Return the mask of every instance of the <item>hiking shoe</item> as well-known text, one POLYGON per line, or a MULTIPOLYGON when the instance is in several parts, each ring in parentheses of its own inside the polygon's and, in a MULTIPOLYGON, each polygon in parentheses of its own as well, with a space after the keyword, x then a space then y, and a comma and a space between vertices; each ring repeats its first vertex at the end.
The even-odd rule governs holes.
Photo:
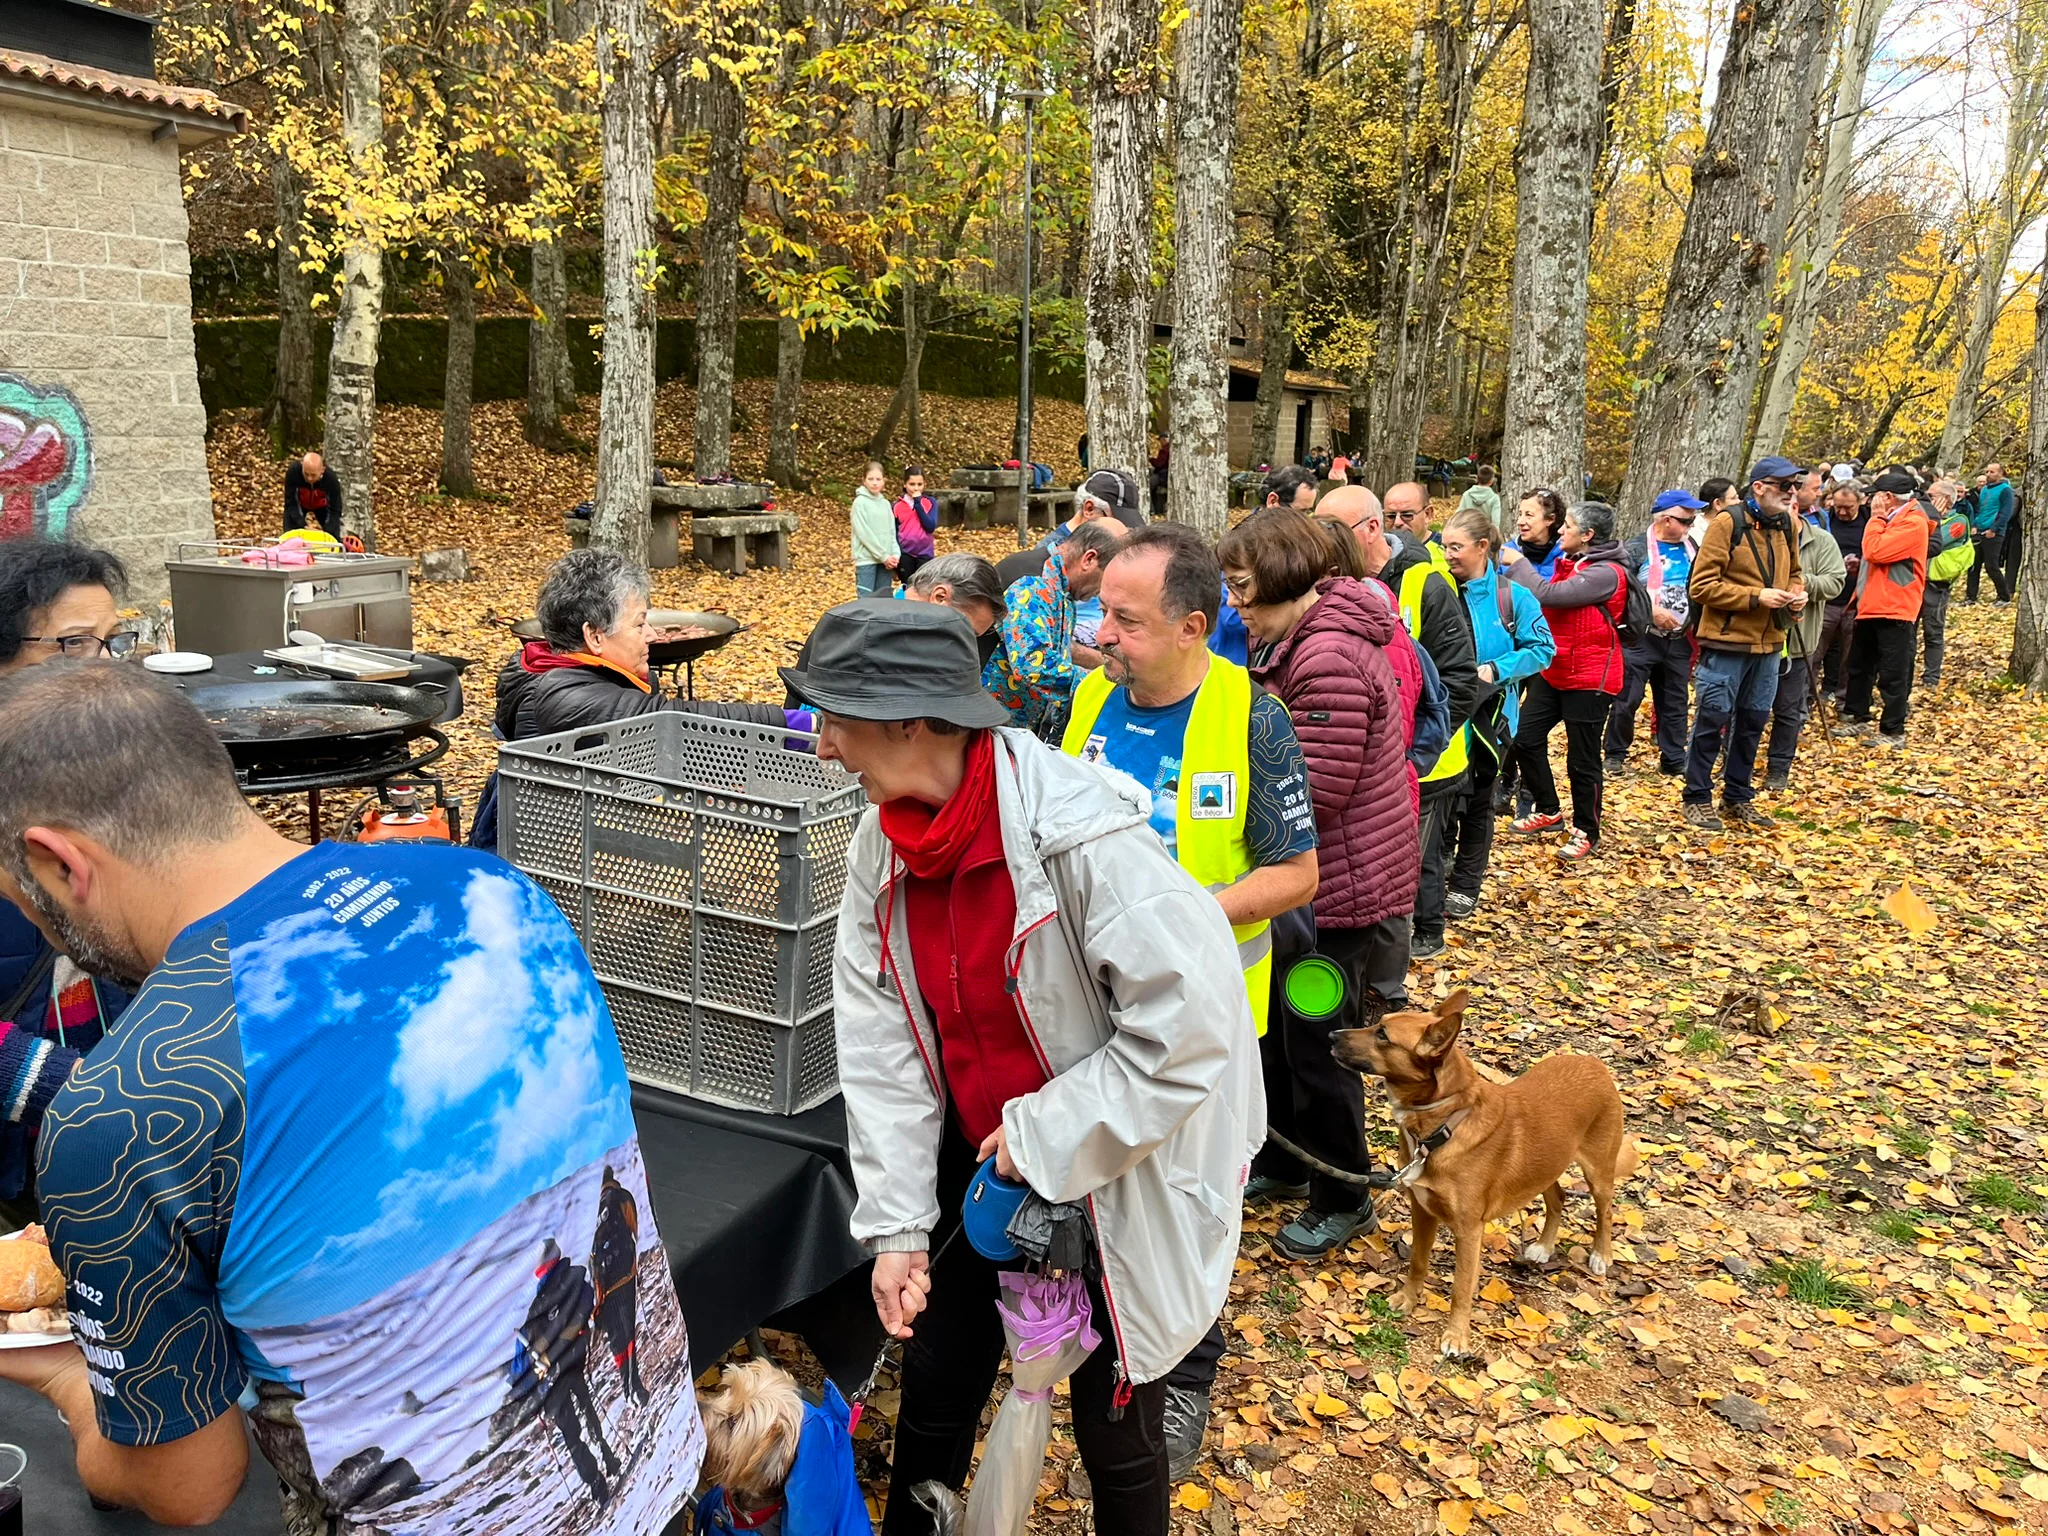
POLYGON ((1547 813, 1533 811, 1511 822, 1510 831, 1523 835, 1538 835, 1554 830, 1563 825, 1565 819, 1561 811, 1547 813))
POLYGON ((1604 770, 1605 776, 1611 778, 1623 775, 1626 769, 1626 757, 1608 756, 1604 760, 1604 770))
POLYGON ((1905 734, 1901 732, 1895 735, 1884 733, 1880 731, 1876 738, 1879 745, 1894 749, 1904 749, 1907 743, 1905 734))
POLYGON ((1425 935, 1417 933, 1411 936, 1410 951, 1411 961, 1429 958, 1442 954, 1446 947, 1442 934, 1425 935))
POLYGON ((1163 1426, 1169 1457, 1169 1481, 1178 1483, 1186 1479, 1192 1472, 1200 1457, 1210 1414, 1210 1400, 1207 1392, 1168 1385, 1164 1395, 1163 1426))
POLYGON ((1664 776, 1671 777, 1681 777, 1685 771, 1684 761, 1674 763, 1670 762, 1660 762, 1659 773, 1664 776))
POLYGON ((1712 831, 1723 830, 1723 821, 1710 802, 1685 802, 1682 806, 1682 817, 1691 828, 1712 831))
POLYGON ((1724 802, 1720 811, 1724 823, 1761 827, 1774 826, 1774 818, 1752 802, 1724 802))
POLYGON ((1772 769, 1767 772, 1766 787, 1767 791, 1775 793, 1783 792, 1789 789, 1789 769, 1772 769))
POLYGON ((1575 828, 1563 844, 1555 850, 1555 855, 1559 860, 1567 862, 1580 862, 1593 855, 1594 847, 1587 833, 1582 829, 1575 828))
POLYGON ((1310 1187, 1307 1181, 1289 1182, 1269 1175, 1254 1173, 1248 1181, 1243 1192, 1243 1203, 1248 1207, 1283 1201, 1304 1200, 1308 1197, 1310 1187))
POLYGON ((1866 721, 1847 720, 1831 729, 1830 734, 1833 739, 1852 740, 1865 738, 1871 734, 1873 728, 1870 722, 1866 721))
POLYGON ((1274 1245, 1287 1257, 1301 1261, 1318 1260, 1341 1248, 1355 1236, 1377 1230, 1376 1215, 1369 1204, 1361 1209, 1342 1212, 1322 1212, 1309 1207, 1294 1221, 1283 1227, 1274 1240, 1274 1245))
POLYGON ((1504 783, 1496 783, 1493 795, 1493 811, 1496 816, 1513 815, 1515 795, 1512 787, 1504 783))
POLYGON ((1444 905, 1446 917, 1453 920, 1465 920, 1473 916, 1479 903, 1478 896, 1456 891, 1448 891, 1445 896, 1444 905))

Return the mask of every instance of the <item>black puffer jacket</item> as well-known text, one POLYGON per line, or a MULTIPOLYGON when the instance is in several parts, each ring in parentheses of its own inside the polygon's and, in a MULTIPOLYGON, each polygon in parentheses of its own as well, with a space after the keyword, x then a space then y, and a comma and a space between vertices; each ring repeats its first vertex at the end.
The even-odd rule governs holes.
POLYGON ((502 738, 517 740, 621 720, 663 709, 783 728, 789 723, 783 708, 771 704, 721 703, 670 698, 658 688, 643 693, 624 675, 611 669, 575 664, 530 669, 527 663, 531 648, 508 661, 499 674, 495 723, 502 738))

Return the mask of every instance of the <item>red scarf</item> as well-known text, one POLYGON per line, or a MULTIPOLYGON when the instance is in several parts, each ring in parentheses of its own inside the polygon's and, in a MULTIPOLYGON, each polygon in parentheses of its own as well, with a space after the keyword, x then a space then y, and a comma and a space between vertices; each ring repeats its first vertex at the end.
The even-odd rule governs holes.
POLYGON ((979 730, 969 740, 961 784, 951 799, 939 808, 906 796, 884 803, 878 808, 881 828, 916 878, 935 879, 951 877, 974 834, 994 810, 996 794, 992 732, 979 730))

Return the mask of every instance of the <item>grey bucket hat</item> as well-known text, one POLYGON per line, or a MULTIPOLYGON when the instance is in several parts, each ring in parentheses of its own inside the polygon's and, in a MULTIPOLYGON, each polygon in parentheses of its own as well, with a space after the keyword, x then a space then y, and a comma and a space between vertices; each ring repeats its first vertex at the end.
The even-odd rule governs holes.
POLYGON ((1009 712, 982 687, 977 641, 964 616, 947 606, 879 597, 841 605, 821 616, 807 644, 807 666, 777 669, 787 686, 809 706, 851 719, 881 721, 935 718, 969 729, 1009 724, 1009 712))

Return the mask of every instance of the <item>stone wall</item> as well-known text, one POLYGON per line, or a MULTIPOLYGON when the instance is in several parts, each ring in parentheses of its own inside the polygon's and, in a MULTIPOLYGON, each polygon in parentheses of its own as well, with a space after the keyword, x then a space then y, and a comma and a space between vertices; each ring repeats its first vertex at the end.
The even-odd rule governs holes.
POLYGON ((80 538, 116 551, 130 567, 133 601, 152 603, 167 590, 163 562, 180 539, 211 539, 214 528, 192 325, 187 224, 174 137, 153 140, 149 124, 0 98, 0 537, 33 529, 80 538))

